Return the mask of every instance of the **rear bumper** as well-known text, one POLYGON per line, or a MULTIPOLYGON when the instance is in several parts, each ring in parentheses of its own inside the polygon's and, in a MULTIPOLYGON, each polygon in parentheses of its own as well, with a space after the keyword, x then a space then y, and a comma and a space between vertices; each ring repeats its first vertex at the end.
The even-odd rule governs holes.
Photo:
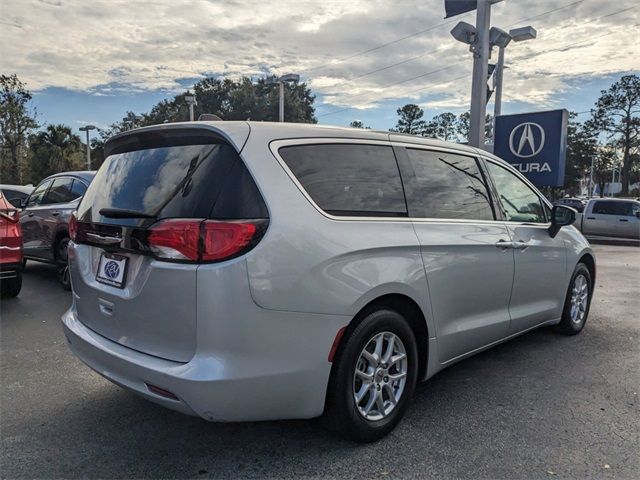
POLYGON ((14 262, 0 263, 0 279, 8 279, 17 277, 19 272, 21 272, 23 267, 21 261, 19 262, 14 262))
MULTIPOLYGON (((323 356, 316 355, 312 349, 302 356, 300 349, 309 349, 305 341, 288 349, 277 349, 267 356, 261 356, 259 352, 218 352, 198 353, 187 363, 179 363, 162 359, 127 348, 92 331, 80 322, 73 307, 62 316, 63 329, 73 353, 94 370, 112 382, 163 406, 186 414, 199 416, 210 421, 250 421, 314 417, 322 415, 331 365, 326 358, 334 335, 333 328, 339 328, 343 321, 337 319, 324 327, 329 345, 325 346, 321 337, 317 349, 323 356), (177 400, 166 398, 150 391, 149 384, 175 394, 177 400)), ((288 312, 281 312, 281 316, 287 316, 288 312)), ((262 338, 267 344, 270 338, 262 338)))

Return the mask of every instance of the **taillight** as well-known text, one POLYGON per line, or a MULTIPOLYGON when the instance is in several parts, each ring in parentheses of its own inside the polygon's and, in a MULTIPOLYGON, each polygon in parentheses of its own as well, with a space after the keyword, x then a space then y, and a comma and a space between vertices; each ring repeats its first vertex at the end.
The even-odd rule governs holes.
POLYGON ((174 219, 162 221, 150 228, 147 239, 151 251, 157 256, 162 258, 184 260, 198 261, 200 249, 200 225, 203 220, 183 220, 174 219))
POLYGON ((257 226, 252 223, 209 221, 205 221, 202 225, 203 244, 202 253, 202 261, 209 261, 221 260, 235 255, 249 245, 252 241, 257 231, 257 226))
POLYGON ((240 255, 257 243, 264 230, 265 220, 222 221, 193 219, 167 219, 159 222, 149 228, 147 239, 148 247, 155 256, 162 259, 197 262, 208 262, 221 261, 240 255))
POLYGON ((75 242, 77 238, 78 228, 78 222, 75 210, 71 215, 68 226, 69 234, 70 239, 75 242))

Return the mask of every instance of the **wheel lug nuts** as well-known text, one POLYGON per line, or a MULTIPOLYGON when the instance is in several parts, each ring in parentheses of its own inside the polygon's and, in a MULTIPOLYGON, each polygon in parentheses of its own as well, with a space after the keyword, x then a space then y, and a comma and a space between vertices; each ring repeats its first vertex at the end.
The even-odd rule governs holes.
POLYGON ((378 391, 381 389, 381 386, 378 384, 377 383, 376 388, 378 391))

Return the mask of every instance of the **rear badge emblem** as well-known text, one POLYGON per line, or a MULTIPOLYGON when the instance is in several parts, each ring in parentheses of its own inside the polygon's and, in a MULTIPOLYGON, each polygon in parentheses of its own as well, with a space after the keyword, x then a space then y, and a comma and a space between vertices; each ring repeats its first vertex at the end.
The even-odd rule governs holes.
POLYGON ((104 268, 104 272, 107 277, 111 279, 115 279, 118 277, 120 268, 118 264, 116 262, 112 261, 108 261, 105 266, 104 268))

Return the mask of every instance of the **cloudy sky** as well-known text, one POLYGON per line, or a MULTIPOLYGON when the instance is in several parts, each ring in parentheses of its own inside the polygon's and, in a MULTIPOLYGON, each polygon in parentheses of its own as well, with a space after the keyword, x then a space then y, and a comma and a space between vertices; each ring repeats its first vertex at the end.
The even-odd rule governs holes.
MULTIPOLYGON (((474 13, 444 20, 444 0, 316 0, 256 1, 174 0, 168 1, 0 0, 0 73, 17 73, 32 91, 41 123, 65 123, 77 128, 88 122, 103 126, 122 118, 125 111, 146 112, 158 101, 181 92, 206 75, 227 76, 299 73, 317 95, 317 117, 321 123, 345 125, 356 118, 375 128, 388 129, 396 123, 396 108, 408 102, 421 104, 428 117, 446 110, 461 112, 468 109, 472 60, 466 46, 455 41, 448 32, 459 20, 475 23, 474 13)), ((492 6, 492 25, 507 29, 530 24, 538 30, 538 39, 508 46, 503 113, 557 108, 585 111, 591 107, 599 92, 626 72, 639 73, 640 3, 636 0, 506 0, 492 6)))

